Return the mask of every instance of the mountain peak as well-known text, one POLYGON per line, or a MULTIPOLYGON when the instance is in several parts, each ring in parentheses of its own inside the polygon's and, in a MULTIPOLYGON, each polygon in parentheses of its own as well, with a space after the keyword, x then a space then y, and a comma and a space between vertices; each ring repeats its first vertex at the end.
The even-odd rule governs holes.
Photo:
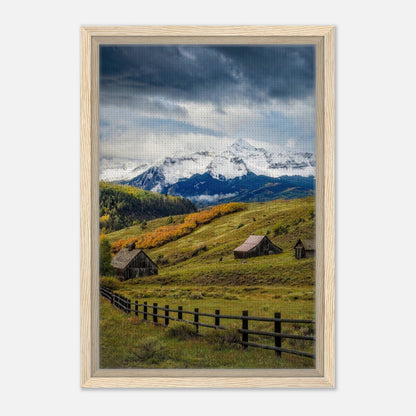
POLYGON ((243 139, 238 139, 230 146, 232 149, 239 150, 256 150, 256 147, 252 146, 249 142, 243 139))
POLYGON ((131 178, 126 178, 129 183, 144 189, 160 192, 160 189, 164 189, 183 180, 189 179, 195 175, 203 175, 207 172, 213 178, 222 178, 226 180, 243 177, 250 172, 256 175, 274 178, 285 176, 301 176, 306 177, 315 175, 315 156, 311 153, 295 153, 291 152, 281 153, 272 153, 261 147, 257 147, 242 139, 238 139, 222 151, 206 151, 202 148, 199 152, 184 154, 180 156, 174 156, 166 157, 149 166, 144 166, 131 171, 131 178))

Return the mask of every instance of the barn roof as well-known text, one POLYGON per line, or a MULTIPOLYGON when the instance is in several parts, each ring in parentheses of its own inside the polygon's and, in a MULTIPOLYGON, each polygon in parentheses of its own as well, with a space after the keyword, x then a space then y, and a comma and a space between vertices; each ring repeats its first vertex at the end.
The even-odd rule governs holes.
POLYGON ((117 269, 122 269, 126 268, 131 261, 142 251, 138 249, 129 250, 128 248, 122 248, 113 258, 111 262, 112 266, 117 269))
POLYGON ((306 251, 307 250, 315 250, 315 240, 313 239, 299 239, 296 244, 294 248, 300 243, 302 243, 306 251))
POLYGON ((242 244, 233 251, 242 252, 247 252, 253 249, 260 244, 260 243, 264 238, 268 238, 264 235, 250 235, 243 244, 242 244))
POLYGON ((157 267, 156 265, 144 251, 140 249, 134 249, 130 250, 127 248, 122 248, 113 258, 111 262, 112 266, 117 269, 125 269, 131 262, 134 258, 142 252, 153 264, 157 267))

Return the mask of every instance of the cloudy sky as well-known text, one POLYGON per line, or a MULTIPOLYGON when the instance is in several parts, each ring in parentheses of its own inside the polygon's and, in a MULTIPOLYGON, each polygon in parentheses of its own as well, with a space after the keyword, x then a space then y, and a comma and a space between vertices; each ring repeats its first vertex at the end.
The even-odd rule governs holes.
POLYGON ((152 162, 163 157, 199 150, 224 148, 238 139, 245 139, 254 145, 274 150, 315 151, 315 46, 192 46, 188 45, 146 46, 100 46, 100 156, 137 160, 152 162))

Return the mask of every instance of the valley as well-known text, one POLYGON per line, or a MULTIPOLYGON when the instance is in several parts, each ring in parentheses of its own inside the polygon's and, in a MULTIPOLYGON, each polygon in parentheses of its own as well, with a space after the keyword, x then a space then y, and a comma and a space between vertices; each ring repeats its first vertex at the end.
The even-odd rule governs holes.
MULTIPOLYGON (((242 210, 218 217, 206 224, 202 224, 189 234, 160 246, 144 250, 159 267, 159 275, 140 277, 121 282, 109 277, 102 277, 103 284, 134 301, 153 303, 192 310, 196 308, 203 312, 211 313, 221 309, 221 313, 239 315, 244 310, 248 310, 250 315, 270 317, 275 312, 280 312, 282 317, 294 319, 314 319, 315 303, 315 258, 295 259, 293 248, 298 238, 313 238, 315 231, 314 197, 298 199, 251 203, 245 204, 242 210), (254 257, 243 260, 234 258, 233 250, 252 234, 266 235, 284 251, 280 254, 254 257)), ((224 341, 221 358, 215 352, 217 345, 209 341, 211 335, 209 329, 202 329, 200 334, 208 336, 206 340, 195 340, 191 335, 182 340, 170 336, 168 330, 162 328, 156 331, 152 324, 141 324, 139 319, 120 316, 121 312, 107 307, 105 300, 101 300, 103 310, 102 321, 102 365, 108 369, 123 361, 126 367, 141 365, 147 368, 156 368, 167 365, 171 368, 180 368, 189 357, 188 367, 226 368, 235 366, 259 368, 288 368, 308 368, 314 365, 314 360, 284 354, 280 360, 271 352, 248 349, 247 353, 224 341), (175 357, 170 356, 168 365, 161 359, 141 359, 130 354, 138 348, 128 341, 124 348, 120 345, 119 356, 106 353, 105 347, 110 341, 118 344, 115 334, 119 331, 120 319, 134 322, 128 328, 128 333, 140 332, 144 340, 150 337, 154 349, 162 348, 169 351, 180 350, 175 357), (195 356, 198 347, 213 351, 208 361, 195 356)), ((139 224, 106 234, 110 244, 114 245, 121 239, 125 241, 156 230, 168 224, 181 223, 187 215, 180 215, 148 220, 145 230, 139 224)), ((303 341, 285 340, 283 346, 313 352, 314 345, 303 341)), ((251 327, 258 330, 270 330, 270 325, 258 323, 251 327)), ((302 328, 289 328, 285 331, 302 334, 302 328)), ((209 322, 208 318, 202 318, 201 322, 209 322)))

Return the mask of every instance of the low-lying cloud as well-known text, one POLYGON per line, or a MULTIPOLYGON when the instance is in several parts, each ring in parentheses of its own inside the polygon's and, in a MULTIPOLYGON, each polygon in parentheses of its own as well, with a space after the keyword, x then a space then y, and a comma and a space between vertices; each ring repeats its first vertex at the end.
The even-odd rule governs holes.
POLYGON ((189 197, 187 198, 189 199, 193 202, 206 203, 215 203, 221 200, 231 198, 238 195, 238 193, 227 193, 225 194, 204 195, 197 195, 189 197))

